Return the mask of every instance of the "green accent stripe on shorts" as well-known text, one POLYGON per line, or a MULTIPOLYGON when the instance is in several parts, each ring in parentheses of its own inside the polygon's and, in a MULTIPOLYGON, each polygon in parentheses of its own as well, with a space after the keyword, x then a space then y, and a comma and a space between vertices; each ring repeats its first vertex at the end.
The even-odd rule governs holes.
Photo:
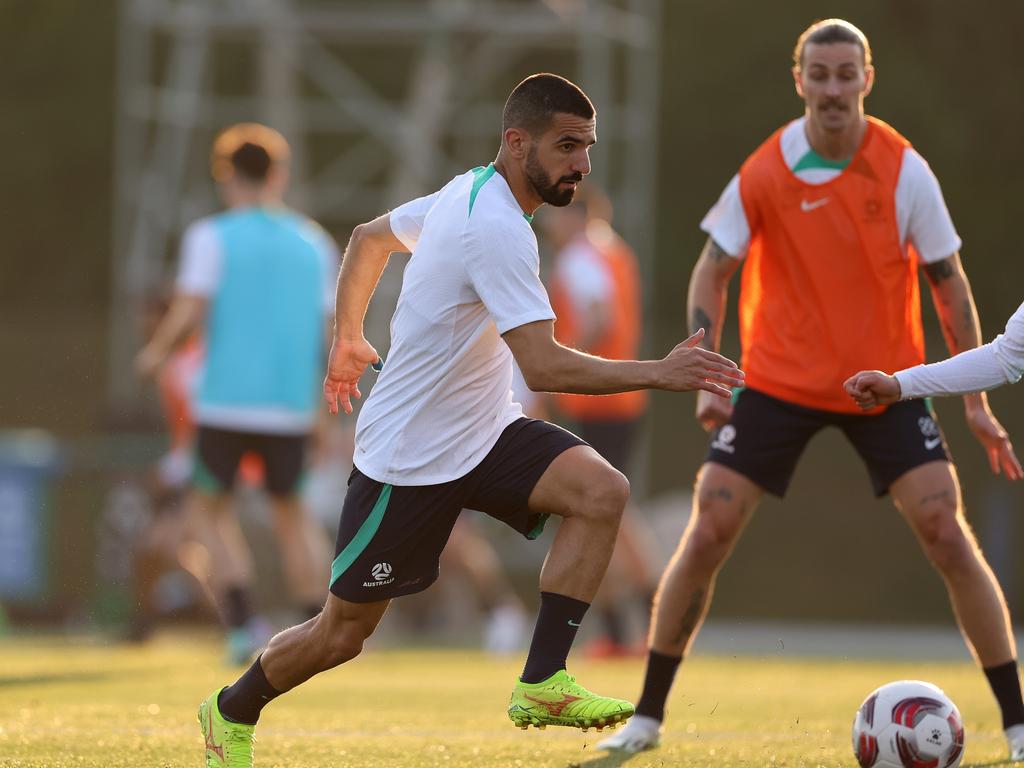
POLYGON ((550 515, 547 513, 541 513, 538 517, 538 521, 534 528, 525 535, 528 540, 535 540, 543 533, 546 523, 550 515))
POLYGON ((741 386, 732 389, 731 399, 731 403, 734 407, 736 405, 742 393, 747 387, 741 386))
POLYGON ((196 452, 194 456, 193 472, 191 480, 193 487, 201 491, 212 494, 225 493, 225 489, 220 481, 206 466, 196 452))
POLYGON ((389 502, 392 485, 385 484, 367 519, 363 522, 353 538, 338 555, 333 562, 332 567, 330 584, 333 585, 346 571, 366 548, 378 530, 389 502))

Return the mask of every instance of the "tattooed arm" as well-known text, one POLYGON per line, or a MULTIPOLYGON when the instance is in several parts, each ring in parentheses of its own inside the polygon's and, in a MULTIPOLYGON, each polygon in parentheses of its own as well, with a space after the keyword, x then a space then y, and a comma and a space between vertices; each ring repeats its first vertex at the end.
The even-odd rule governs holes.
POLYGON ((970 285, 961 263, 959 253, 940 261, 924 264, 923 269, 929 282, 934 301, 950 353, 954 355, 962 351, 976 347, 981 343, 980 325, 970 285))
POLYGON ((713 351, 718 351, 726 306, 728 285, 731 278, 741 262, 724 251, 713 239, 709 237, 692 272, 688 294, 688 315, 689 333, 694 333, 700 328, 706 329, 702 345, 713 351))
MULTIPOLYGON (((718 351, 725 314, 729 282, 742 261, 730 255, 709 237, 693 270, 689 284, 687 317, 690 333, 700 328, 706 329, 702 345, 713 351, 718 351)), ((710 430, 720 426, 728 420, 731 412, 731 405, 720 398, 704 398, 698 392, 697 405, 697 419, 705 429, 710 430)))
MULTIPOLYGON (((923 268, 930 285, 932 295, 950 353, 954 355, 979 346, 982 340, 979 320, 970 284, 964 271, 958 252, 943 260, 926 264, 923 268)), ((1005 467, 1016 461, 1007 433, 992 414, 985 392, 964 395, 966 417, 968 424, 988 454, 992 470, 998 474, 1001 466, 1005 467)))

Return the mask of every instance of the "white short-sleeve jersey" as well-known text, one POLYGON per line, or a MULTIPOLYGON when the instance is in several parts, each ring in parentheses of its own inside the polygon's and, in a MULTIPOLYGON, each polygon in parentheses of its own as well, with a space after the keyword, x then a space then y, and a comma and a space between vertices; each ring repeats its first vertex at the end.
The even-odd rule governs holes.
POLYGON ((500 334, 530 322, 555 319, 540 277, 537 238, 504 178, 491 165, 460 175, 435 194, 409 202, 390 213, 392 231, 412 252, 391 326, 391 347, 381 373, 358 417, 354 463, 362 473, 379 482, 405 486, 437 485, 464 476, 482 461, 507 426, 524 414, 511 395, 512 355, 500 334))
POLYGON ((577 313, 585 312, 593 304, 607 305, 614 300, 614 277, 607 262, 586 237, 582 235, 574 239, 559 252, 555 266, 555 277, 559 284, 564 286, 571 302, 577 313))
MULTIPOLYGON (((948 258, 958 251, 962 244, 950 217, 938 181, 923 157, 911 147, 904 151, 895 194, 896 215, 901 245, 913 244, 923 262, 930 263, 948 258)), ((736 258, 744 258, 750 243, 751 233, 741 197, 738 173, 729 183, 718 200, 701 222, 701 228, 727 253, 736 258)), ((788 167, 793 170, 811 150, 804 127, 805 118, 801 117, 786 125, 780 138, 781 149, 788 167)), ((825 184, 843 171, 837 168, 808 167, 795 170, 797 177, 810 184, 825 184)))

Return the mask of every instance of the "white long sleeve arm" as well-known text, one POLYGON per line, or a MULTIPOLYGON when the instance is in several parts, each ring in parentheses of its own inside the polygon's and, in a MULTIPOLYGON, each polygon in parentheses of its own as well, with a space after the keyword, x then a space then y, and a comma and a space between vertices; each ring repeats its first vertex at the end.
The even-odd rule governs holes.
POLYGON ((992 342, 961 353, 938 363, 917 366, 894 373, 900 385, 902 399, 908 399, 941 395, 958 395, 987 390, 1009 383, 1016 383, 1024 373, 1024 302, 1007 322, 1006 330, 992 342))

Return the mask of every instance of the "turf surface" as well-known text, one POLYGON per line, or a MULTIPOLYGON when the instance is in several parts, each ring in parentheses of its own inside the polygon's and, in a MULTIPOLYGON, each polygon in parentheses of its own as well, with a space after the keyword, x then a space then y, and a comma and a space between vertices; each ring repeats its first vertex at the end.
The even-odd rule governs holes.
MULTIPOLYGON (((269 706, 258 728, 257 767, 402 768, 500 766, 532 768, 685 766, 855 766, 848 735, 854 710, 871 689, 892 679, 919 678, 939 684, 956 700, 964 716, 968 733, 964 766, 1001 765, 1005 749, 996 708, 981 674, 970 664, 802 660, 781 654, 769 659, 697 657, 687 662, 671 699, 668 724, 661 749, 626 759, 594 750, 601 735, 553 728, 523 732, 513 727, 503 712, 520 660, 493 660, 472 651, 371 650, 345 667, 322 675, 269 706)), ((238 672, 220 663, 220 646, 212 640, 169 634, 144 647, 109 646, 46 638, 23 638, 0 642, 0 766, 89 768, 201 766, 203 744, 194 718, 198 702, 213 688, 231 681, 238 672)), ((634 699, 641 683, 641 661, 589 662, 571 660, 571 671, 590 689, 634 699)))

